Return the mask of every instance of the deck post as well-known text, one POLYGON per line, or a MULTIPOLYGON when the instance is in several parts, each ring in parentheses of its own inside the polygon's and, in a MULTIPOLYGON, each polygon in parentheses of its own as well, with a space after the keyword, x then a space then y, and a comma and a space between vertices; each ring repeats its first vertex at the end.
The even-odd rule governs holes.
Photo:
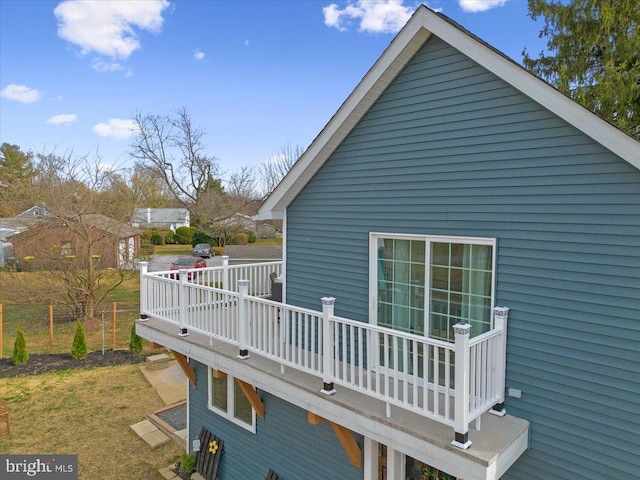
POLYGON ((185 323, 187 318, 188 310, 187 272, 187 269, 179 269, 179 304, 180 326, 180 331, 179 336, 183 337, 188 335, 188 331, 185 323))
POLYGON ((142 260, 140 263, 140 321, 148 321, 148 316, 146 312, 148 311, 147 298, 147 281, 146 276, 148 268, 148 262, 142 260))
POLYGON ((501 330, 501 341, 499 342, 496 354, 496 387, 498 395, 498 401, 488 412, 494 415, 503 416, 507 413, 504 406, 506 384, 506 351, 507 329, 507 323, 509 308, 502 306, 497 306, 493 308, 494 324, 494 328, 501 330))
POLYGON ((331 324, 331 318, 334 314, 334 310, 335 298, 331 297, 324 297, 321 299, 323 307, 322 330, 322 347, 323 369, 323 387, 320 392, 326 395, 332 395, 336 393, 333 380, 334 362, 334 345, 331 324))
POLYGON ((222 258, 223 275, 222 276, 222 289, 225 290, 230 290, 229 285, 229 258, 227 255, 223 255, 222 258))
POLYGON ((470 359, 469 334, 471 327, 469 324, 459 323, 453 326, 455 334, 455 414, 454 422, 455 438, 451 443, 455 446, 462 449, 468 449, 472 442, 468 439, 469 421, 469 381, 470 359))
POLYGON ((249 318, 247 306, 246 296, 248 296, 249 288, 249 280, 239 280, 238 283, 239 294, 238 307, 238 331, 239 351, 238 358, 243 360, 249 358, 248 349, 248 341, 247 337, 249 330, 249 318))

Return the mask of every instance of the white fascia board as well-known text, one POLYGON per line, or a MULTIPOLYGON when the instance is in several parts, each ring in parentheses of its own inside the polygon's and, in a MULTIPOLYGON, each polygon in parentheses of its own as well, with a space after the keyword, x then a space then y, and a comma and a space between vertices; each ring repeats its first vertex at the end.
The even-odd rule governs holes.
POLYGON ((386 88, 430 36, 430 33, 421 28, 418 12, 395 38, 330 120, 320 133, 264 203, 257 214, 260 216, 282 212, 297 195, 375 102, 386 88))
POLYGON ((468 34, 425 8, 422 13, 424 20, 423 26, 450 45, 502 79, 550 111, 566 121, 635 167, 640 169, 640 142, 612 125, 526 70, 468 34))

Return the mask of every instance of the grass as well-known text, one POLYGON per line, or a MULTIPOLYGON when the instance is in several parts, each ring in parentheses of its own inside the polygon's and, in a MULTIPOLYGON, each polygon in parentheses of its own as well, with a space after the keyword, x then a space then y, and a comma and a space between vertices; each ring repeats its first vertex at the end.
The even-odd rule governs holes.
POLYGON ((143 421, 144 415, 165 406, 157 393, 144 377, 138 365, 75 370, 69 370, 34 376, 26 376, 4 379, 0 384, 0 398, 8 401, 11 420, 11 437, 0 436, 0 454, 77 454, 79 463, 79 480, 135 479, 142 480, 153 480, 162 478, 156 470, 173 463, 184 450, 173 442, 153 450, 129 429, 130 425, 143 421))
POLYGON ((183 255, 190 256, 192 253, 192 245, 171 245, 156 245, 154 249, 154 255, 183 255))
MULTIPOLYGON (((139 317, 139 298, 140 284, 139 273, 135 271, 126 271, 123 283, 110 293, 96 313, 96 318, 85 322, 84 327, 89 350, 101 350, 104 336, 105 348, 113 348, 113 303, 116 302, 116 349, 128 349, 131 325, 135 319, 139 317), (102 320, 104 311, 104 331, 102 320)), ((50 340, 49 323, 49 306, 31 301, 23 296, 21 289, 9 288, 0 288, 0 303, 3 307, 2 322, 2 357, 10 356, 13 349, 18 323, 22 326, 27 342, 27 347, 30 353, 49 353, 50 340)), ((76 326, 74 319, 59 306, 54 306, 53 353, 70 352, 72 342, 76 326)), ((0 285, 9 285, 16 280, 13 276, 19 276, 21 281, 28 285, 37 286, 39 281, 38 272, 0 272, 0 285)))

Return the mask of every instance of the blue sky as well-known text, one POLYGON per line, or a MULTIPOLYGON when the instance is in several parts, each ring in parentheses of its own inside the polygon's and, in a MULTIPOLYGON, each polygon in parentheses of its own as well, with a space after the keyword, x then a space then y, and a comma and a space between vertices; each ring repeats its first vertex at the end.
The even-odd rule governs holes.
MULTIPOLYGON (((35 152, 95 156, 97 151, 104 163, 119 166, 130 165, 131 119, 136 112, 170 115, 183 106, 190 112, 193 123, 206 131, 207 154, 217 157, 225 173, 268 160, 286 145, 307 147, 389 44, 418 3, 405 0, 282 0, 227 1, 217 0, 0 0, 0 143, 7 142, 35 152)), ((527 16, 527 0, 431 0, 425 4, 440 11, 519 63, 523 48, 537 55, 545 44, 537 37, 540 27, 527 16)))

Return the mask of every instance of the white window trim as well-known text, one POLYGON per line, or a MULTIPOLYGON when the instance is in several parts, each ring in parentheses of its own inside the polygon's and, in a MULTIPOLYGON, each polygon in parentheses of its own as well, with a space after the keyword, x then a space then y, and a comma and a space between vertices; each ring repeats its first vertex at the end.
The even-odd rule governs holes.
MULTIPOLYGON (((393 233, 386 232, 370 232, 369 247, 369 293, 370 297, 369 314, 370 323, 376 326, 378 321, 377 314, 377 271, 378 267, 377 248, 377 241, 381 238, 388 238, 404 240, 422 240, 426 242, 432 242, 453 243, 477 245, 488 245, 492 246, 492 269, 491 292, 491 305, 495 305, 496 277, 497 239, 488 237, 469 237, 393 233)), ((426 268, 425 288, 425 306, 429 298, 426 294, 428 290, 429 280, 429 268, 426 268)), ((429 332, 429 328, 428 308, 425 308, 425 332, 429 332)), ((426 251, 425 263, 428 265, 430 259, 426 251)))
POLYGON ((208 390, 208 408, 213 412, 225 418, 231 422, 255 434, 256 432, 256 412, 252 407, 252 421, 250 425, 235 417, 235 400, 234 396, 235 386, 235 379, 232 375, 226 374, 227 386, 227 411, 222 410, 214 405, 213 402, 212 392, 213 368, 209 366, 208 369, 208 380, 207 384, 208 390))

